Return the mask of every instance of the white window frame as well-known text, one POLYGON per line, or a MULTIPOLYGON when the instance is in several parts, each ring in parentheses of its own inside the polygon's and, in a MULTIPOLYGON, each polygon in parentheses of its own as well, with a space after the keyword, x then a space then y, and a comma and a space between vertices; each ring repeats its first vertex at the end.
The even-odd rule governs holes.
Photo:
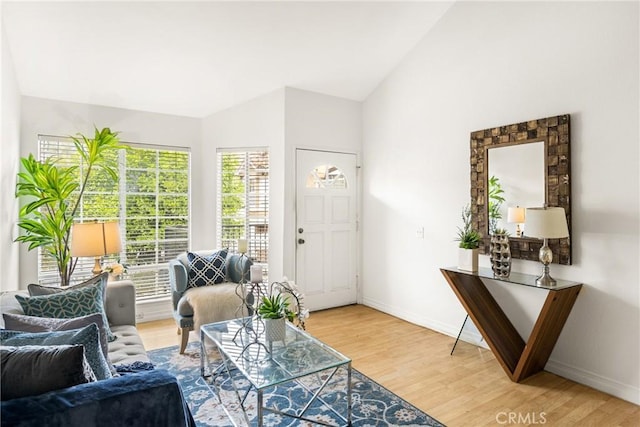
MULTIPOLYGON (((228 247, 233 252, 237 252, 237 239, 242 238, 247 240, 248 250, 247 254, 255 264, 263 266, 264 280, 268 280, 269 227, 270 173, 270 155, 268 147, 248 147, 233 149, 219 148, 216 155, 217 165, 217 187, 216 214, 217 222, 216 227, 217 247, 222 248, 228 247), (238 193, 244 200, 244 206, 241 218, 244 222, 243 231, 233 238, 223 239, 223 225, 225 218, 222 214, 222 200, 225 195, 222 188, 223 180, 223 174, 222 160, 224 154, 234 154, 238 156, 244 156, 244 194, 238 193), (257 192, 251 188, 251 172, 248 165, 251 155, 266 156, 267 165, 266 170, 266 179, 261 181, 257 192), (251 214, 251 206, 256 207, 253 212, 261 212, 262 221, 251 214), (263 232, 257 232, 261 226, 263 232)), ((237 215, 235 219, 241 219, 237 215)))
MULTIPOLYGON (((119 260, 123 263, 128 264, 126 249, 127 245, 127 237, 126 226, 127 222, 126 201, 128 195, 143 194, 155 196, 156 209, 153 218, 156 222, 156 229, 155 238, 145 243, 153 243, 156 249, 154 263, 137 265, 129 265, 127 273, 124 277, 132 280, 137 288, 137 302, 168 299, 171 293, 168 276, 168 260, 174 256, 190 247, 191 239, 191 158, 190 149, 182 147, 156 145, 125 142, 121 141, 122 145, 136 149, 152 150, 187 153, 188 157, 187 162, 187 213, 186 217, 187 233, 186 240, 179 250, 162 254, 161 247, 173 242, 179 242, 185 239, 160 239, 158 223, 163 217, 159 213, 158 207, 160 194, 167 195, 176 195, 182 193, 161 193, 159 189, 160 180, 158 175, 162 172, 172 172, 174 169, 162 169, 156 154, 156 165, 149 168, 127 168, 126 161, 126 154, 124 149, 119 151, 118 168, 119 176, 118 189, 119 210, 118 217, 86 218, 81 208, 75 220, 119 220, 123 251, 119 254, 103 258, 103 265, 119 260), (155 185, 155 192, 149 193, 127 192, 127 171, 139 171, 150 170, 155 170, 156 176, 155 185), (150 273, 155 274, 155 278, 149 281, 146 277, 150 273)), ((48 156, 58 156, 63 155, 67 152, 75 152, 71 138, 48 135, 38 135, 38 144, 39 156, 41 160, 48 156), (49 147, 44 146, 51 143, 49 147)), ((43 252, 39 249, 38 258, 38 281, 42 284, 59 284, 59 276, 56 268, 46 261, 43 252)), ((91 270, 94 264, 94 260, 90 258, 79 258, 72 278, 72 282, 79 282, 92 276, 91 270)), ((86 195, 95 194, 87 190, 86 195)))

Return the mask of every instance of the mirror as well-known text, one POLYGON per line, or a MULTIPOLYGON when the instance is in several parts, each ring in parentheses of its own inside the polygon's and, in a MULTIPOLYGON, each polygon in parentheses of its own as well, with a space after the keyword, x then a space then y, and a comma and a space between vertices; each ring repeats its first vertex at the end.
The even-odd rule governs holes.
MULTIPOLYGON (((470 149, 472 215, 475 228, 481 235, 480 253, 488 254, 490 241, 489 229, 491 220, 489 213, 491 201, 489 194, 491 177, 498 178, 504 200, 501 205, 495 225, 510 231, 510 242, 512 258, 537 261, 542 240, 526 237, 526 218, 524 228, 524 236, 519 238, 515 236, 515 224, 507 223, 507 208, 516 206, 525 207, 541 206, 545 203, 549 206, 559 206, 565 209, 569 231, 571 234, 570 183, 570 115, 556 116, 471 132, 470 149)), ((571 264, 571 251, 570 238, 565 239, 550 239, 549 243, 554 255, 554 263, 571 264)))
MULTIPOLYGON (((495 182, 503 192, 501 195, 506 201, 497 204, 497 216, 494 222, 494 227, 505 229, 509 232, 510 238, 521 237, 516 235, 516 223, 508 222, 508 208, 515 207, 526 207, 543 206, 545 202, 544 151, 544 141, 534 141, 524 144, 503 146, 490 149, 488 153, 488 185, 491 186, 491 182, 495 182)), ((486 232, 491 231, 491 216, 489 216, 489 225, 486 232)), ((519 228, 524 229, 523 223, 519 228)))

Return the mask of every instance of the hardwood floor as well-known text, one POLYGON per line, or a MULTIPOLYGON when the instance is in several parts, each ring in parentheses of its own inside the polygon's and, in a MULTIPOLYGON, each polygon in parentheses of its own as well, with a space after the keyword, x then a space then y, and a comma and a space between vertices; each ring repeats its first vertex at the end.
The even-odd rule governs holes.
MULTIPOLYGON (((510 381, 491 352, 464 342, 459 343, 452 357, 450 353, 454 339, 425 328, 404 321, 362 305, 355 305, 312 313, 307 323, 307 330, 316 337, 354 360, 353 367, 439 420, 449 426, 541 425, 558 426, 640 426, 640 407, 622 400, 547 372, 542 372, 518 384, 510 381)), ((179 337, 173 319, 138 324, 146 350, 179 344, 179 337)))

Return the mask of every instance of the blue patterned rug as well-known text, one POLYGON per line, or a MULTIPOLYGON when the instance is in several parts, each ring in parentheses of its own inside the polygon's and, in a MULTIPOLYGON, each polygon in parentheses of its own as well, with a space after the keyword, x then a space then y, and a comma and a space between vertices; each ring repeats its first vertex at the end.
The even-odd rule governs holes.
MULTIPOLYGON (((177 346, 154 350, 148 352, 150 358, 157 368, 166 369, 177 377, 198 427, 210 426, 225 427, 234 425, 211 388, 200 375, 200 354, 199 343, 189 343, 183 355, 179 355, 177 346)), ((352 373, 352 425, 361 427, 410 426, 444 426, 441 423, 402 399, 353 368, 352 373)), ((300 406, 300 401, 307 402, 310 395, 304 388, 294 383, 288 383, 275 387, 265 394, 265 406, 272 407, 288 412, 300 406)), ((322 394, 323 400, 342 414, 346 413, 346 400, 345 395, 346 373, 341 369, 335 380, 330 383, 322 394)), ((237 425, 246 425, 229 379, 219 377, 217 385, 221 390, 221 398, 237 425)), ((326 406, 320 402, 311 406, 304 415, 309 418, 330 424, 345 424, 326 406)), ((317 425, 266 411, 263 425, 271 427, 291 427, 317 425)), ((248 416, 252 424, 256 424, 256 393, 252 390, 246 400, 248 416)), ((238 373, 233 375, 236 387, 247 389, 248 383, 238 373)))

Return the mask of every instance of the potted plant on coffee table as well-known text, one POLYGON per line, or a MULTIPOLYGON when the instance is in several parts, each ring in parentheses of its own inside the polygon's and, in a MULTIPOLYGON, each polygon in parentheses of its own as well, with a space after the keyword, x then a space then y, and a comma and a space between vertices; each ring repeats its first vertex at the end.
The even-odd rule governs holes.
POLYGON ((460 270, 464 270, 474 272, 478 270, 478 249, 480 241, 480 236, 478 232, 472 228, 471 207, 467 204, 462 211, 463 228, 458 227, 458 235, 455 240, 459 242, 458 267, 460 270))
POLYGON ((257 312, 262 319, 265 325, 266 340, 269 342, 278 341, 284 341, 286 334, 286 320, 293 321, 295 313, 289 310, 289 302, 281 293, 263 296, 258 307, 257 312))

